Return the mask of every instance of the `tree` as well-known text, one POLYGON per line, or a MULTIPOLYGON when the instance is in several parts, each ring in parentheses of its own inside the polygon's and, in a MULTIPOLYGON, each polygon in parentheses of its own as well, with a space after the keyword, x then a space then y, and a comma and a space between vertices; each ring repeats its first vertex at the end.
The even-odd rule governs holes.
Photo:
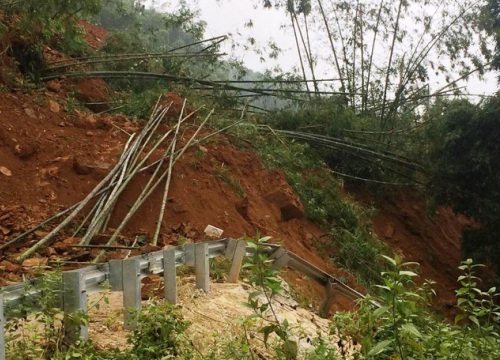
POLYGON ((434 175, 431 181, 431 188, 438 202, 451 205, 455 211, 468 215, 478 222, 479 228, 468 231, 463 240, 463 251, 481 261, 490 260, 500 268, 500 164, 498 160, 500 156, 500 144, 498 140, 500 136, 500 93, 481 105, 473 105, 466 101, 458 101, 447 104, 448 109, 443 115, 441 129, 441 140, 431 157, 435 165, 434 175))
POLYGON ((486 71, 493 55, 487 31, 480 26, 482 1, 472 0, 420 0, 374 1, 350 0, 326 2, 322 0, 277 0, 263 2, 265 7, 275 6, 284 9, 290 16, 291 24, 297 39, 296 44, 301 63, 304 76, 314 78, 320 61, 330 64, 332 77, 338 78, 337 90, 346 94, 345 98, 349 105, 358 112, 374 114, 378 119, 371 130, 387 131, 399 127, 399 115, 405 111, 413 111, 427 102, 430 97, 460 92, 461 80, 465 81, 473 74, 482 75, 486 71), (439 80, 443 85, 438 87, 435 80, 439 80), (323 53, 329 48, 330 55, 323 53), (315 37, 306 35, 313 32, 315 37))
POLYGON ((483 9, 484 16, 483 19, 483 27, 488 33, 494 37, 495 43, 495 54, 493 60, 493 66, 496 70, 500 70, 500 0, 488 0, 483 9))

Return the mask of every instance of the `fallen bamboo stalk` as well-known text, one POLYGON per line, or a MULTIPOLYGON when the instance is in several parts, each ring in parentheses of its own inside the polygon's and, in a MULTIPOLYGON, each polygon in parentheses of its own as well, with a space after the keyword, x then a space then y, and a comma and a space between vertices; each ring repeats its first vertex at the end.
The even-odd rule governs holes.
MULTIPOLYGON (((85 235, 83 236, 81 241, 83 245, 88 245, 92 236, 93 236, 96 231, 98 231, 104 216, 109 210, 110 206, 110 199, 112 199, 116 192, 119 186, 115 186, 107 198, 99 212, 96 213, 96 215, 92 220, 89 226, 85 235)), ((122 159, 120 171, 115 174, 120 174, 118 180, 117 184, 119 185, 123 178, 126 172, 127 166, 134 152, 138 145, 136 141, 130 148, 130 151, 128 151, 126 156, 122 159)))
POLYGON ((67 247, 72 248, 83 248, 96 249, 100 249, 127 250, 135 250, 140 249, 140 247, 134 246, 116 246, 96 245, 79 245, 74 244, 76 245, 67 245, 67 247))
POLYGON ((105 197, 105 193, 103 193, 103 194, 86 216, 82 222, 74 232, 73 235, 74 238, 77 237, 78 233, 82 230, 85 225, 94 214, 98 213, 101 206, 104 201, 105 197))
POLYGON ((158 242, 159 235, 164 214, 166 206, 171 178, 172 171, 174 162, 173 161, 176 149, 176 145, 178 133, 180 126, 181 120, 183 116, 185 109, 187 100, 185 98, 179 117, 179 123, 176 129, 171 145, 171 153, 169 161, 168 176, 165 185, 163 197, 156 227, 152 242, 153 245, 156 246, 158 242))
POLYGON ((119 56, 107 58, 95 59, 53 66, 45 69, 45 72, 49 72, 55 70, 59 70, 77 66, 97 64, 103 63, 127 61, 134 60, 154 59, 177 58, 207 57, 215 57, 224 56, 228 54, 226 53, 175 53, 171 54, 167 53, 168 54, 154 54, 156 55, 147 54, 143 55, 119 56))
MULTIPOLYGON (((0 251, 4 250, 16 243, 22 240, 31 234, 40 229, 41 229, 56 220, 62 217, 68 213, 80 207, 85 199, 63 210, 40 223, 30 229, 25 231, 6 243, 0 245, 0 251)), ((113 188, 117 183, 113 182, 96 192, 92 198, 101 195, 106 192, 113 188)), ((162 159, 156 161, 151 164, 138 169, 138 173, 148 170, 152 167, 158 164, 162 159)), ((201 142, 221 132, 221 131, 217 131, 217 132, 209 135, 195 142, 196 144, 201 142)), ((226 127, 222 131, 223 131, 232 127, 240 123, 241 121, 226 127)))
MULTIPOLYGON (((151 138, 151 137, 145 135, 152 131, 155 131, 159 123, 168 109, 159 110, 159 115, 156 108, 153 112, 152 116, 131 147, 131 149, 124 161, 121 173, 118 180, 114 186, 112 191, 102 209, 93 219, 88 228, 86 233, 82 239, 81 243, 85 245, 89 244, 93 236, 100 230, 106 219, 106 218, 111 212, 118 197, 126 187, 128 183, 135 174, 136 166, 135 162, 138 160, 142 151, 151 138), (130 161, 134 170, 128 171, 130 161), (146 139, 145 144, 141 147, 141 143, 146 136, 146 139)), ((142 160, 146 161, 150 154, 142 160)), ((169 135, 167 134, 164 138, 169 135)))
MULTIPOLYGON (((15 259, 20 263, 37 251, 43 246, 50 243, 55 234, 56 234, 73 220, 76 216, 106 183, 112 178, 116 171, 120 168, 121 164, 117 164, 114 168, 86 197, 73 211, 69 216, 47 235, 42 239, 36 243, 29 249, 15 259)), ((135 136, 131 136, 128 140, 125 146, 125 151, 127 151, 130 143, 135 136)))
MULTIPOLYGON (((144 194, 140 194, 144 196, 137 199, 134 205, 127 214, 124 219, 106 245, 112 245, 125 226, 135 213, 140 207, 144 202, 152 193, 168 174, 168 171, 166 171, 160 177, 152 187, 144 194)), ((174 163, 185 153, 186 149, 190 147, 194 141, 195 138, 214 112, 214 110, 212 110, 203 121, 198 128, 185 145, 179 152, 179 154, 175 157, 173 161, 174 163)), ((104 255, 104 251, 100 251, 102 252, 94 259, 94 263, 98 262, 103 255, 104 255)), ((160 167, 163 160, 160 162, 160 167)))

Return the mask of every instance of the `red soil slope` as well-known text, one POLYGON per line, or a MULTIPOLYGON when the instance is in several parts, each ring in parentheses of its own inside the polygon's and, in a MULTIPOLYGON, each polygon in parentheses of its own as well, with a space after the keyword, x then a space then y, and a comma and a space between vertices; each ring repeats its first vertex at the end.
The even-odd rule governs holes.
POLYGON ((420 263, 419 272, 422 281, 427 278, 437 282, 433 287, 437 293, 436 302, 439 309, 450 316, 453 314, 455 299, 454 291, 457 287, 457 279, 460 274, 458 267, 462 258, 461 249, 461 236, 464 229, 472 225, 471 221, 462 215, 455 214, 451 209, 443 207, 438 208, 433 218, 427 213, 425 200, 420 196, 407 192, 402 192, 392 197, 386 197, 372 200, 365 196, 358 196, 358 200, 368 204, 373 201, 373 205, 377 210, 375 215, 372 219, 373 227, 379 238, 389 244, 394 251, 402 253, 406 260, 420 263))
MULTIPOLYGON (((44 93, 0 93, 0 166, 4 171, 0 175, 0 245, 59 211, 82 200, 115 163, 127 138, 126 132, 137 130, 139 125, 121 116, 97 115, 84 110, 69 109, 59 93, 53 91, 44 93)), ((256 155, 249 149, 237 149, 223 136, 218 135, 204 145, 191 148, 175 166, 171 186, 170 197, 162 224, 160 246, 176 245, 181 236, 191 241, 202 241, 206 239, 203 230, 209 224, 224 229, 224 236, 235 237, 260 235, 271 235, 277 241, 283 241, 286 247, 327 271, 345 277, 343 272, 335 269, 313 251, 313 241, 323 233, 318 227, 304 219, 301 205, 280 171, 265 171, 256 155)), ((0 285, 20 280, 21 275, 31 272, 33 265, 62 260, 90 260, 87 252, 67 247, 67 243, 76 243, 79 239, 72 239, 70 230, 58 238, 54 245, 43 250, 19 267, 11 260, 42 237, 53 228, 52 224, 10 247, 0 255, 0 285)), ((125 237, 132 240, 138 235, 150 236, 153 232, 162 195, 160 188, 131 220, 124 232, 125 237)), ((116 227, 138 195, 151 174, 143 173, 135 177, 129 189, 122 194, 110 226, 116 227)), ((194 129, 192 125, 185 129, 184 139, 188 138, 194 129)), ((126 252, 117 251, 112 257, 124 256, 126 252)), ((144 247, 141 251, 151 251, 151 247, 144 247)), ((165 122, 162 132, 169 127, 165 122)), ((159 149, 158 156, 165 150, 159 149)))
MULTIPOLYGON (((129 133, 139 130, 139 124, 122 116, 96 115, 87 110, 73 108, 65 96, 74 89, 78 98, 85 102, 102 102, 107 100, 110 90, 102 80, 90 79, 74 83, 53 81, 47 84, 47 92, 21 93, 0 93, 0 245, 63 209, 83 199, 99 180, 104 177, 118 158, 129 133)), ((236 148, 223 136, 217 136, 207 143, 190 149, 175 166, 166 214, 162 222, 161 246, 176 245, 181 236, 189 241, 201 241, 205 239, 203 229, 209 224, 224 229, 224 236, 235 237, 259 234, 272 236, 277 241, 282 240, 287 248, 333 274, 347 278, 346 274, 324 261, 314 250, 314 243, 323 233, 318 227, 303 219, 302 208, 296 196, 287 184, 282 173, 266 171, 257 157, 249 148, 236 148)), ((450 210, 440 209, 433 221, 426 215, 424 202, 409 194, 400 194, 392 200, 380 200, 375 205, 379 210, 373 219, 374 229, 380 237, 402 252, 408 260, 421 262, 421 274, 438 282, 436 289, 441 307, 445 310, 451 307, 460 256, 460 236, 462 228, 470 223, 464 218, 453 214, 450 210)), ((84 261, 90 259, 88 253, 67 247, 68 243, 78 242, 69 231, 58 238, 55 245, 45 249, 21 266, 10 260, 54 228, 52 224, 10 247, 0 255, 0 286, 21 280, 22 274, 31 274, 35 264, 65 260, 84 261)), ((123 232, 129 241, 139 235, 152 235, 162 195, 159 190, 141 208, 123 232)), ((110 227, 115 227, 137 197, 150 174, 141 174, 136 177, 117 205, 110 227)), ((106 35, 105 30, 83 22, 89 43, 96 48, 100 47, 106 35)), ((46 48, 45 55, 47 59, 60 60, 64 55, 46 48)), ((180 109, 183 100, 173 95, 174 108, 180 109)), ((304 289, 310 287, 307 281, 299 279, 297 283, 304 289)), ((116 251, 112 257, 124 256, 125 252, 116 251)), ((194 129, 187 127, 184 136, 188 136, 194 129)), ((151 251, 151 247, 143 247, 142 252, 151 251)), ((3 65, 13 63, 1 60, 3 65)), ((169 124, 164 124, 162 130, 166 130, 169 124)), ((371 202, 359 196, 361 201, 371 202)), ((345 308, 346 303, 336 307, 345 308)))

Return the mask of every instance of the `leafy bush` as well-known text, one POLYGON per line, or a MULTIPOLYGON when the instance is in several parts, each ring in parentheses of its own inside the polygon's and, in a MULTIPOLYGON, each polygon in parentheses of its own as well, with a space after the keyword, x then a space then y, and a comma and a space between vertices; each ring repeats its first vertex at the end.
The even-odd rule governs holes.
POLYGON ((177 358, 183 355, 189 354, 188 342, 183 334, 190 324, 182 318, 176 310, 174 306, 164 301, 155 300, 138 314, 138 322, 137 326, 131 333, 128 342, 133 345, 128 358, 145 360, 152 359, 177 358))
POLYGON ((341 339, 341 344, 347 351, 348 347, 355 359, 416 359, 497 359, 500 355, 500 307, 494 301, 499 295, 494 287, 485 292, 477 288, 478 280, 474 275, 474 269, 479 265, 473 265, 471 259, 463 262, 461 268, 465 272, 458 280, 461 286, 457 293, 457 307, 460 311, 455 320, 455 324, 451 325, 438 319, 429 309, 428 302, 433 294, 429 282, 418 288, 414 284, 416 263, 404 263, 400 257, 386 258, 391 270, 382 273, 383 284, 377 286, 382 290, 380 297, 368 298, 360 302, 360 308, 354 312, 338 313, 333 317, 332 329, 341 339), (373 309, 373 299, 381 305, 377 308, 373 309), (348 346, 350 344, 359 344, 358 348, 348 346))
POLYGON ((451 205, 455 211, 465 214, 475 219, 479 223, 480 228, 468 232, 463 240, 463 248, 468 256, 473 256, 475 260, 490 261, 496 265, 500 264, 500 249, 497 235, 500 230, 499 222, 500 212, 500 164, 497 159, 498 153, 498 139, 500 135, 500 97, 498 95, 478 106, 473 105, 466 101, 458 101, 438 104, 439 107, 445 109, 437 119, 436 131, 440 134, 440 140, 435 143, 430 153, 430 162, 435 164, 429 189, 438 203, 451 205))
POLYGON ((12 44, 11 55, 15 57, 19 64, 21 72, 35 76, 43 69, 42 44, 47 44, 70 55, 81 55, 88 52, 88 47, 82 37, 82 31, 76 23, 76 19, 98 13, 103 2, 99 0, 69 1, 65 0, 50 0, 44 1, 32 0, 14 1, 4 9, 9 16, 10 36, 12 44))
POLYGON ((342 183, 337 179, 333 177, 319 155, 307 145, 294 142, 283 142, 275 137, 265 137, 253 133, 247 128, 245 136, 251 138, 255 150, 269 168, 282 170, 285 174, 289 183, 297 193, 304 207, 307 218, 315 222, 331 234, 332 240, 326 239, 319 240, 316 245, 321 252, 328 255, 337 263, 352 271, 357 275, 359 280, 369 285, 379 280, 379 274, 384 268, 379 256, 387 251, 384 246, 377 238, 372 230, 368 221, 370 214, 369 210, 349 200, 348 196, 342 194, 342 183))

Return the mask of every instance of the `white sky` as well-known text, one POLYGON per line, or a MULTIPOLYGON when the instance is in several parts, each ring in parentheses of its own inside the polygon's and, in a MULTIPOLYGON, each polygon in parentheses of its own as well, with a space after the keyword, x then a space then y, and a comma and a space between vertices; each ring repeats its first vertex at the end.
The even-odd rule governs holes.
MULTIPOLYGON (((289 26, 289 21, 282 11, 274 9, 262 9, 261 0, 191 0, 186 2, 200 11, 200 18, 207 23, 205 37, 207 38, 221 35, 230 34, 230 40, 225 43, 221 50, 242 61, 248 68, 260 72, 278 65, 283 71, 289 71, 298 66, 298 59, 292 31, 288 27, 284 28, 283 25, 289 26), (243 48, 248 44, 248 37, 253 37, 261 49, 268 49, 267 44, 271 41, 278 43, 283 51, 276 60, 270 60, 265 56, 266 62, 260 61, 260 56, 251 51, 247 51, 243 48), (251 29, 244 26, 250 20, 254 21, 251 29)), ((476 78, 470 79, 468 87, 470 92, 476 94, 492 94, 498 90, 497 75, 492 73, 488 75, 483 82, 476 78)), ((153 5, 160 11, 175 7, 180 2, 175 0, 150 0, 145 2, 153 5)), ((317 77, 331 78, 329 64, 319 64, 317 77)))
MULTIPOLYGON (((260 0, 193 0, 187 1, 200 11, 200 18, 206 22, 206 38, 230 34, 230 40, 225 43, 223 50, 229 54, 244 61, 247 67, 256 71, 262 71, 271 66, 277 65, 278 62, 262 63, 260 57, 251 51, 244 51, 243 47, 248 43, 248 38, 253 37, 262 48, 266 48, 269 41, 274 41, 280 44, 284 52, 279 58, 279 63, 285 71, 290 70, 295 64, 296 56, 292 34, 287 34, 285 30, 281 29, 281 25, 286 24, 286 19, 283 13, 274 9, 265 9, 253 6, 260 0), (253 28, 249 29, 245 25, 249 20, 253 20, 253 28), (234 44, 237 49, 232 49, 234 44)), ((175 7, 180 1, 154 0, 154 7, 160 10, 175 7)))

